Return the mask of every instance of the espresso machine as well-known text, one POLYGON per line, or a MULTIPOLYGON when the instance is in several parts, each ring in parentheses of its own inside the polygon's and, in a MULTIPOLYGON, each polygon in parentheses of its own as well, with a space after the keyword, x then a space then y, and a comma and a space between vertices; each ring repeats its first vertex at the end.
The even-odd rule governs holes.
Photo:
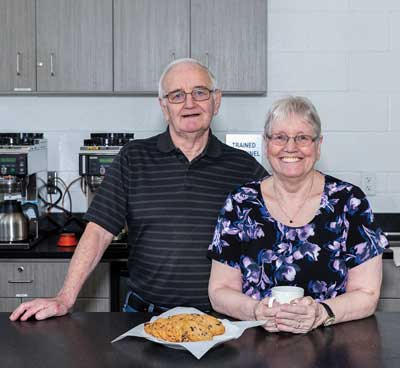
MULTIPOLYGON (((95 194, 97 189, 100 185, 108 168, 110 167, 115 157, 123 146, 130 141, 134 139, 134 133, 91 133, 89 139, 85 139, 83 145, 80 149, 79 156, 79 174, 83 180, 83 184, 82 189, 87 199, 87 205, 89 206, 95 194)), ((113 241, 114 244, 126 242, 126 227, 113 241)))
POLYGON ((0 249, 29 249, 36 244, 39 238, 38 221, 44 209, 43 203, 39 198, 46 198, 47 192, 46 182, 47 178, 47 142, 42 133, 0 133, 0 249))

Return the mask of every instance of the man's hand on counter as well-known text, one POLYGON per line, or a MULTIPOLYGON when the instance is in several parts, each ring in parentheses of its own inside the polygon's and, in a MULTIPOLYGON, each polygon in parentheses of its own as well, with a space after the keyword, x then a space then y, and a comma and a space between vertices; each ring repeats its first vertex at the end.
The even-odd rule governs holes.
POLYGON ((68 313, 69 309, 68 303, 66 301, 62 296, 58 296, 53 298, 41 298, 26 302, 22 303, 18 308, 16 308, 9 318, 12 322, 18 320, 25 321, 32 317, 33 315, 36 320, 43 320, 51 317, 58 316, 62 316, 68 313))

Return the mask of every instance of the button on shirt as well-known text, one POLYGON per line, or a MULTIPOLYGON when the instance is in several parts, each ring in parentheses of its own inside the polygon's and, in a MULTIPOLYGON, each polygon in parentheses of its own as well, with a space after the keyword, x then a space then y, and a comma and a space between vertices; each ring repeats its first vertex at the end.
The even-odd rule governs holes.
POLYGON ((119 233, 126 220, 128 227, 128 235, 130 287, 146 301, 163 307, 192 306, 204 310, 210 309, 208 294, 208 281, 211 264, 206 255, 208 246, 211 241, 218 214, 228 193, 241 184, 264 177, 267 173, 263 167, 246 152, 225 145, 210 133, 208 144, 202 154, 190 162, 180 150, 175 147, 167 129, 165 133, 146 139, 132 141, 122 148, 109 169, 85 217, 86 220, 94 222, 115 235, 119 233))

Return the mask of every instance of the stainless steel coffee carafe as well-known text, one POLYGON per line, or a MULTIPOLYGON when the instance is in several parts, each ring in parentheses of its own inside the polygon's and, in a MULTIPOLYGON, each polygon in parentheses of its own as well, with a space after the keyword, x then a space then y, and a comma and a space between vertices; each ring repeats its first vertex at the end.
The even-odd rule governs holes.
POLYGON ((0 241, 4 242, 8 242, 23 241, 27 240, 29 236, 29 220, 27 216, 23 213, 23 207, 19 201, 13 200, 7 200, 0 203, 0 241))

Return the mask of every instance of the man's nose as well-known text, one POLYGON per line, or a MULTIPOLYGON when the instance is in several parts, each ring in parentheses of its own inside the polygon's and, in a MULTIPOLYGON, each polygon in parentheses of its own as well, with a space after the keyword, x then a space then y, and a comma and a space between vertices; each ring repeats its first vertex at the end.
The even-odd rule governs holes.
POLYGON ((195 104, 195 102, 193 98, 191 93, 187 93, 186 96, 185 103, 185 107, 189 107, 189 108, 194 106, 195 104))

